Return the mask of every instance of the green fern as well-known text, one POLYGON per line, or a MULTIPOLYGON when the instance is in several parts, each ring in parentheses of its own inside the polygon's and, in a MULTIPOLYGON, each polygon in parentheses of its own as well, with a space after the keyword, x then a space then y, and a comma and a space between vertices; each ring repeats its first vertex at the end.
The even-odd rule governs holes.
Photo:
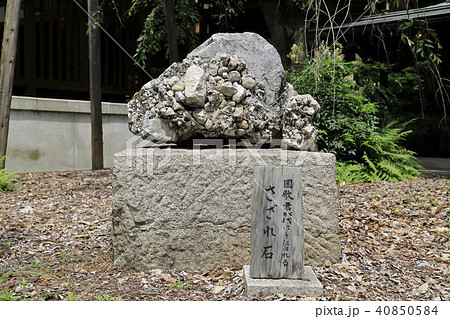
POLYGON ((350 183, 371 182, 382 180, 394 182, 408 180, 420 176, 420 172, 418 171, 421 167, 417 162, 413 152, 399 146, 399 142, 406 137, 409 131, 404 131, 404 128, 408 123, 399 124, 395 121, 390 123, 378 132, 374 132, 361 146, 364 153, 362 157, 362 161, 357 163, 353 161, 341 162, 337 164, 337 179, 339 183, 344 182, 350 183))

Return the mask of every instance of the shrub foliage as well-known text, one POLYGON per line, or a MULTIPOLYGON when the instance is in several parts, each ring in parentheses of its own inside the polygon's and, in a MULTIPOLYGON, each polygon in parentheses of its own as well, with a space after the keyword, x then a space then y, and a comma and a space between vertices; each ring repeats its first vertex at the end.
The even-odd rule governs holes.
POLYGON ((408 123, 400 123, 390 119, 388 109, 390 94, 370 77, 371 65, 365 64, 357 55, 355 61, 346 62, 338 45, 334 50, 323 46, 312 56, 294 66, 288 73, 289 80, 300 94, 310 93, 321 104, 321 118, 318 124, 319 130, 318 146, 321 151, 328 152, 335 154, 337 161, 337 182, 373 182, 378 180, 397 181, 408 180, 420 175, 414 153, 400 146, 400 142, 411 132, 403 130, 408 123))
MULTIPOLYGON (((6 173, 6 168, 4 169, 0 169, 0 192, 5 191, 11 190, 14 188, 13 187, 12 183, 16 181, 15 176, 17 175, 14 173, 6 173)), ((0 157, 0 164, 4 162, 5 158, 5 155, 4 157, 0 157)))

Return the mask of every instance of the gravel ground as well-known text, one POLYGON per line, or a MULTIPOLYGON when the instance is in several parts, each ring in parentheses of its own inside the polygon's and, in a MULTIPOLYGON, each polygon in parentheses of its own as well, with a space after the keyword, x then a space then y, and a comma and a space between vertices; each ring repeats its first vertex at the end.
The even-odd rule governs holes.
POLYGON ((142 273, 126 273, 114 267, 110 237, 111 231, 111 170, 20 174, 14 191, 0 193, 0 300, 221 300, 450 300, 450 178, 442 176, 430 176, 406 182, 340 185, 340 236, 344 255, 339 263, 326 262, 322 267, 312 267, 324 287, 324 294, 320 296, 301 296, 291 297, 277 295, 260 298, 246 298, 241 265, 214 269, 204 273, 168 272, 158 270, 142 273))

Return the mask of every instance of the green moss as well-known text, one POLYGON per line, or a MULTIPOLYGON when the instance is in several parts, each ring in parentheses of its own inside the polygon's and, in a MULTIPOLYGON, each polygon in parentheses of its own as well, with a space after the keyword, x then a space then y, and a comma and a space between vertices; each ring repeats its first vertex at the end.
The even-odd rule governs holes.
POLYGON ((30 151, 28 154, 29 159, 36 161, 37 160, 41 157, 41 155, 38 149, 37 149, 30 151))

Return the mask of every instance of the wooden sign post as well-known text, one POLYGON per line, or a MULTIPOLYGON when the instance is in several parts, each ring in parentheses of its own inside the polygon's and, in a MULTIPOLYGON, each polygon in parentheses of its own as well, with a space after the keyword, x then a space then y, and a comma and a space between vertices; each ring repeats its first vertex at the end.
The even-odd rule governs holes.
POLYGON ((250 278, 291 279, 301 279, 303 272, 303 222, 301 172, 301 168, 295 167, 255 167, 255 184, 253 194, 251 236, 251 255, 250 278))

